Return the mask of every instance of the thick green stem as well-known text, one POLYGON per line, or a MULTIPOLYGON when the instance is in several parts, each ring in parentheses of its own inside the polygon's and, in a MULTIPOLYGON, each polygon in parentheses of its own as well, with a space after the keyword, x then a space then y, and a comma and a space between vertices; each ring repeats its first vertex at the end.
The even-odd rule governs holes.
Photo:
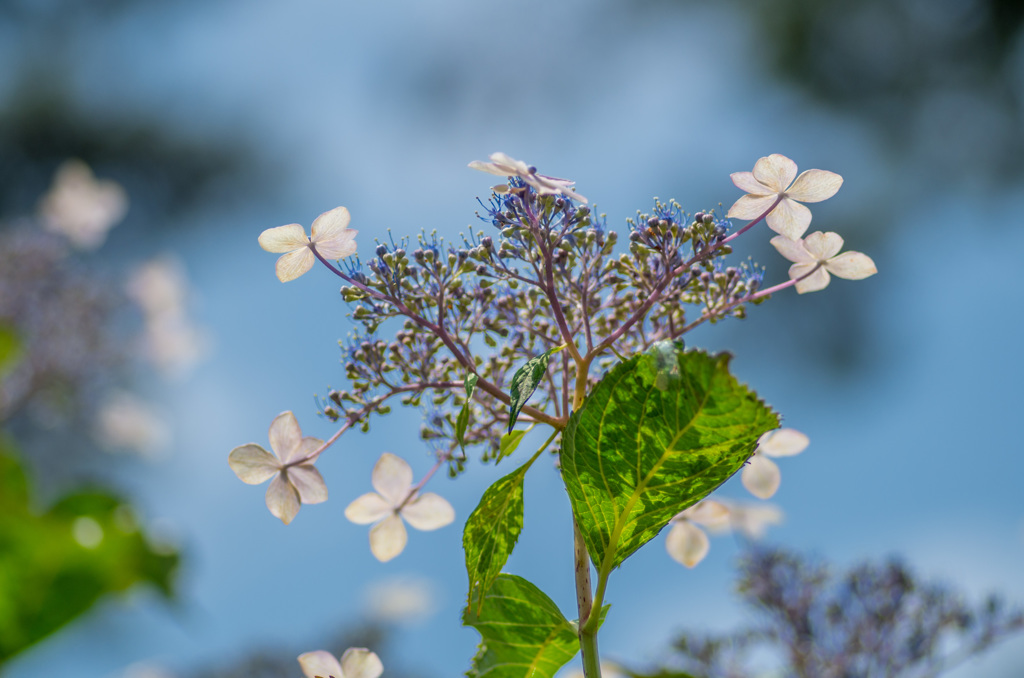
POLYGON ((579 619, 579 637, 583 660, 585 678, 601 678, 600 665, 597 644, 597 625, 587 624, 593 612, 593 603, 590 570, 590 560, 582 534, 578 526, 574 520, 574 546, 575 578, 579 619))

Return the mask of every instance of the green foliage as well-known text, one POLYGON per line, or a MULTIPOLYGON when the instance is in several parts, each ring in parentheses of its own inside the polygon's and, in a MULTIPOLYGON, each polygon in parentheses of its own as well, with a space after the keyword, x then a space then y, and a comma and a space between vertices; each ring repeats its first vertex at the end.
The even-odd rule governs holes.
POLYGON ((127 589, 139 582, 153 583, 166 596, 171 596, 172 576, 178 561, 178 555, 154 549, 139 530, 128 506, 114 496, 98 491, 77 492, 63 497, 45 513, 31 511, 28 479, 9 446, 0 439, 0 607, 0 665, 17 653, 36 643, 85 612, 104 594, 127 589))
POLYGON ((563 438, 561 467, 574 512, 588 549, 600 572, 606 574, 658 533, 679 512, 703 499, 744 465, 761 434, 779 426, 778 416, 728 372, 729 355, 712 356, 698 351, 683 352, 679 346, 665 343, 653 350, 618 364, 594 389, 580 410, 572 415, 563 438))
POLYGON ((509 393, 511 400, 509 407, 509 421, 508 432, 511 433, 520 412, 534 392, 546 373, 549 360, 552 355, 563 349, 564 345, 547 351, 531 359, 516 372, 512 379, 509 393))
MULTIPOLYGON (((472 626, 480 632, 482 639, 471 668, 466 674, 468 678, 480 678, 486 674, 490 678, 550 678, 580 650, 576 624, 565 619, 555 603, 532 583, 516 575, 500 574, 492 586, 482 597, 479 587, 471 598, 463 614, 463 625, 472 626)), ((602 619, 608 608, 606 608, 602 610, 602 619)))
POLYGON ((457 417, 455 428, 455 437, 463 452, 465 452, 465 435, 469 422, 470 408, 470 404, 475 387, 478 380, 478 375, 474 373, 469 373, 465 379, 464 384, 466 395, 466 401, 459 413, 457 417))
POLYGON ((21 344, 16 333, 13 328, 0 324, 0 378, 4 377, 14 366, 20 358, 22 351, 21 344))
POLYGON ((499 446, 499 453, 495 460, 495 464, 499 463, 502 459, 512 454, 518 447, 523 438, 528 431, 526 430, 514 430, 502 436, 499 446))
POLYGON ((469 584, 469 598, 478 600, 480 606, 485 601, 484 597, 512 553, 523 527, 524 512, 523 489, 525 475, 543 449, 542 447, 531 459, 513 472, 493 483, 485 492, 476 508, 467 520, 464 530, 463 540, 469 584))

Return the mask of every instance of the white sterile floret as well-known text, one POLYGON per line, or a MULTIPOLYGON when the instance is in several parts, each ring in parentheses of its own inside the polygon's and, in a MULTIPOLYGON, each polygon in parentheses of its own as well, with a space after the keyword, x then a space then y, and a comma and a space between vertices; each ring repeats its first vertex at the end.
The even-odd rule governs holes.
POLYGON ((381 661, 375 653, 365 648, 350 648, 342 655, 340 663, 330 652, 322 650, 304 653, 297 658, 305 678, 378 678, 383 672, 383 666, 381 661))
POLYGON ((39 209, 43 224, 46 229, 66 236, 76 248, 90 250, 102 245, 110 229, 123 219, 128 209, 128 197, 122 185, 110 180, 97 180, 89 166, 79 160, 68 160, 57 169, 53 185, 40 201, 39 209))
POLYGON ((774 495, 778 489, 781 481, 781 475, 778 466, 767 457, 779 457, 792 456, 800 453, 809 445, 809 438, 804 434, 792 428, 782 428, 767 432, 761 436, 758 445, 741 474, 742 483, 750 493, 761 499, 767 499, 774 495))
POLYGON ((710 544, 707 535, 698 525, 714 529, 727 529, 729 522, 729 509, 723 503, 706 499, 680 513, 670 521, 672 526, 666 538, 666 550, 673 559, 689 568, 693 568, 707 555, 710 544))
POLYGON ((784 516, 782 510, 773 504, 752 504, 746 503, 742 504, 730 503, 729 508, 729 528, 752 539, 761 539, 768 526, 782 524, 784 516))
MULTIPOLYGON (((490 154, 490 162, 474 161, 468 164, 470 168, 501 176, 517 176, 534 189, 538 194, 545 195, 561 194, 582 203, 588 203, 587 199, 573 190, 575 181, 538 174, 535 168, 523 162, 512 158, 501 152, 490 154)), ((497 193, 508 193, 509 187, 503 184, 492 187, 493 191, 497 193)))
POLYGON ((324 441, 311 437, 303 437, 299 426, 292 412, 288 411, 277 416, 270 426, 269 437, 273 455, 258 445, 251 443, 234 448, 229 454, 229 465, 239 478, 247 484, 260 484, 273 477, 266 494, 266 505, 272 514, 286 524, 290 523, 299 510, 301 504, 315 504, 327 501, 328 493, 322 476, 314 466, 317 457, 306 458, 322 446, 324 441))
POLYGON ((315 260, 313 248, 327 260, 337 260, 355 254, 357 247, 354 239, 358 231, 349 229, 350 215, 346 207, 338 207, 320 215, 313 223, 311 229, 311 237, 306 236, 304 228, 299 224, 293 224, 267 229, 259 237, 259 244, 264 250, 274 253, 286 253, 276 262, 276 273, 281 282, 292 281, 310 270, 315 260))
POLYGON ((346 518, 356 524, 374 524, 369 535, 371 552, 381 562, 389 561, 401 553, 407 543, 407 533, 403 523, 403 519, 416 529, 426 531, 438 529, 452 523, 455 517, 454 509, 445 499, 434 493, 420 493, 414 490, 412 469, 405 460, 391 453, 384 453, 374 467, 371 478, 372 485, 378 492, 364 494, 353 501, 345 510, 346 518))
POLYGON ((800 238, 806 231, 812 219, 810 209, 799 203, 824 201, 834 195, 843 183, 842 177, 832 172, 814 169, 806 171, 797 176, 797 163, 778 153, 757 160, 752 172, 738 172, 730 175, 734 184, 747 193, 735 202, 726 215, 728 218, 755 219, 768 210, 777 199, 781 198, 780 202, 766 217, 767 226, 776 232, 793 239, 800 238))
POLYGON ((818 291, 826 287, 830 281, 830 273, 849 280, 858 280, 866 278, 877 273, 877 268, 871 258, 862 253, 853 251, 839 254, 844 242, 836 232, 819 232, 810 234, 802 240, 795 240, 782 236, 772 238, 771 243, 785 258, 795 263, 789 269, 790 280, 799 280, 795 286, 798 293, 818 291))

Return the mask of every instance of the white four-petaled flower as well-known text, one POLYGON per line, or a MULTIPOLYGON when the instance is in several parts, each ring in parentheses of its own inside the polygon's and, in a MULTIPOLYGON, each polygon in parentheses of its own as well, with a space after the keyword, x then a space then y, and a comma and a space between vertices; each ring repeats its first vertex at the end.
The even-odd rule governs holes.
POLYGON ((771 504, 741 504, 705 499, 674 517, 670 522, 672 526, 666 538, 666 550, 673 559, 689 568, 696 566, 707 554, 710 546, 708 536, 701 527, 707 528, 710 532, 720 533, 732 530, 754 539, 761 538, 767 526, 781 523, 783 515, 779 508, 771 504))
POLYGON ((781 481, 781 475, 778 466, 767 457, 783 457, 797 455, 809 445, 809 438, 801 432, 790 428, 781 428, 766 433, 762 435, 754 452, 741 474, 742 483, 750 493, 761 499, 768 499, 776 493, 781 481))
POLYGON ((276 262, 276 273, 281 282, 292 281, 310 270, 315 261, 314 246, 320 255, 329 260, 337 260, 354 254, 357 248, 354 240, 358 231, 349 229, 350 215, 346 207, 338 207, 322 214, 314 220, 311 229, 311 238, 306 236, 304 228, 299 224, 293 224, 267 229, 259 237, 259 244, 264 250, 274 253, 285 253, 276 262))
POLYGON ((306 678, 379 678, 383 671, 382 662, 375 653, 365 648, 350 648, 342 655, 340 663, 330 652, 322 650, 304 653, 298 657, 298 661, 306 678))
POLYGON ((724 504, 714 500, 705 499, 681 512, 670 521, 672 526, 666 538, 666 550, 673 559, 689 568, 695 567, 708 554, 710 543, 707 535, 698 525, 713 528, 728 528, 729 510, 724 504))
MULTIPOLYGON (((587 199, 573 190, 574 181, 538 174, 535 167, 530 166, 523 162, 512 158, 501 152, 497 152, 490 155, 490 162, 472 161, 468 167, 500 176, 515 176, 519 177, 539 194, 546 195, 561 194, 583 203, 588 203, 587 199)), ((509 191, 509 187, 503 184, 492 187, 493 192, 504 193, 509 191)))
POLYGON ((327 488, 321 475, 314 465, 316 457, 305 459, 323 445, 323 441, 312 437, 303 437, 299 426, 292 412, 288 411, 277 416, 270 426, 269 437, 273 455, 257 444, 251 443, 236 447, 229 454, 229 465, 239 478, 247 484, 260 484, 273 477, 266 494, 266 505, 272 514, 286 524, 290 523, 299 510, 301 504, 314 504, 326 501, 328 496, 327 488))
POLYGON ((849 280, 861 280, 878 272, 872 259, 863 253, 852 251, 839 254, 844 242, 841 236, 833 232, 824 233, 819 231, 811 234, 802 240, 793 240, 780 235, 772 238, 771 243, 785 258, 795 263, 789 269, 790 280, 804 278, 795 284, 796 289, 799 294, 821 290, 830 283, 830 273, 849 280))
POLYGON ((730 175, 734 184, 747 193, 736 201, 727 213, 727 217, 751 220, 760 216, 780 197, 780 202, 766 217, 767 225, 773 230, 792 239, 799 239, 806 231, 812 219, 810 209, 799 203, 808 202, 819 202, 829 198, 837 192, 843 183, 842 177, 832 172, 814 169, 806 171, 797 176, 797 163, 778 153, 757 160, 752 172, 738 172, 730 175))
POLYGON ((453 507, 442 497, 434 493, 420 493, 413 490, 413 471, 406 461, 392 453, 384 453, 374 467, 371 478, 372 485, 378 492, 364 494, 353 501, 345 510, 345 517, 356 524, 376 523, 370 530, 369 540, 372 554, 381 562, 389 561, 401 553, 407 543, 407 533, 403 523, 403 518, 413 527, 420 530, 434 530, 450 524, 455 516, 453 507))

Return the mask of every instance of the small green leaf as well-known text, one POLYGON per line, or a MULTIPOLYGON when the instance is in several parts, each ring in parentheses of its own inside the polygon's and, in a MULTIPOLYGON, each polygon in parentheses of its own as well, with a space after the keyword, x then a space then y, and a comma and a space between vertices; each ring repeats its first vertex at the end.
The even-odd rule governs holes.
POLYGON ((487 345, 492 348, 495 348, 497 345, 496 341, 488 334, 486 332, 484 335, 484 340, 487 345))
MULTIPOLYGON (((471 668, 465 675, 469 678, 550 678, 579 652, 579 641, 575 623, 567 621, 554 602, 529 581, 515 575, 499 574, 492 587, 482 596, 478 587, 463 613, 463 624, 478 629, 482 638, 471 668)), ((602 620, 607 611, 606 606, 601 612, 602 620)))
POLYGON ((514 471, 495 482, 485 491, 478 505, 467 520, 463 535, 463 545, 466 556, 466 566, 469 579, 469 598, 483 602, 483 597, 504 566, 512 552, 522 530, 524 509, 523 496, 523 486, 526 473, 543 449, 542 447, 531 459, 514 471))
POLYGON ((502 436, 499 445, 499 453, 495 461, 495 464, 499 463, 502 459, 512 454, 518 447, 522 439, 530 429, 525 430, 519 430, 511 432, 502 436))
POLYGON ((0 325, 0 378, 4 377, 16 364, 21 357, 22 353, 22 347, 17 335, 13 328, 5 325, 0 325))
POLYGON ((563 349, 564 345, 546 351, 542 354, 531 359, 516 372, 512 379, 509 393, 511 400, 509 407, 510 411, 509 426, 507 430, 511 433, 520 412, 534 392, 545 375, 550 357, 563 349))
POLYGON ((470 372, 466 377, 464 381, 464 385, 466 393, 466 401, 459 413, 455 425, 455 431, 456 439, 463 453, 465 453, 464 442, 465 432, 468 426, 469 418, 470 402, 477 382, 479 378, 478 374, 470 372))
POLYGON ((616 366, 601 380, 579 410, 572 415, 562 438, 561 469, 574 511, 590 553, 599 571, 606 574, 658 533, 679 512, 703 499, 744 465, 762 434, 779 426, 778 416, 728 372, 729 355, 711 356, 702 352, 684 352, 667 343, 616 366))

